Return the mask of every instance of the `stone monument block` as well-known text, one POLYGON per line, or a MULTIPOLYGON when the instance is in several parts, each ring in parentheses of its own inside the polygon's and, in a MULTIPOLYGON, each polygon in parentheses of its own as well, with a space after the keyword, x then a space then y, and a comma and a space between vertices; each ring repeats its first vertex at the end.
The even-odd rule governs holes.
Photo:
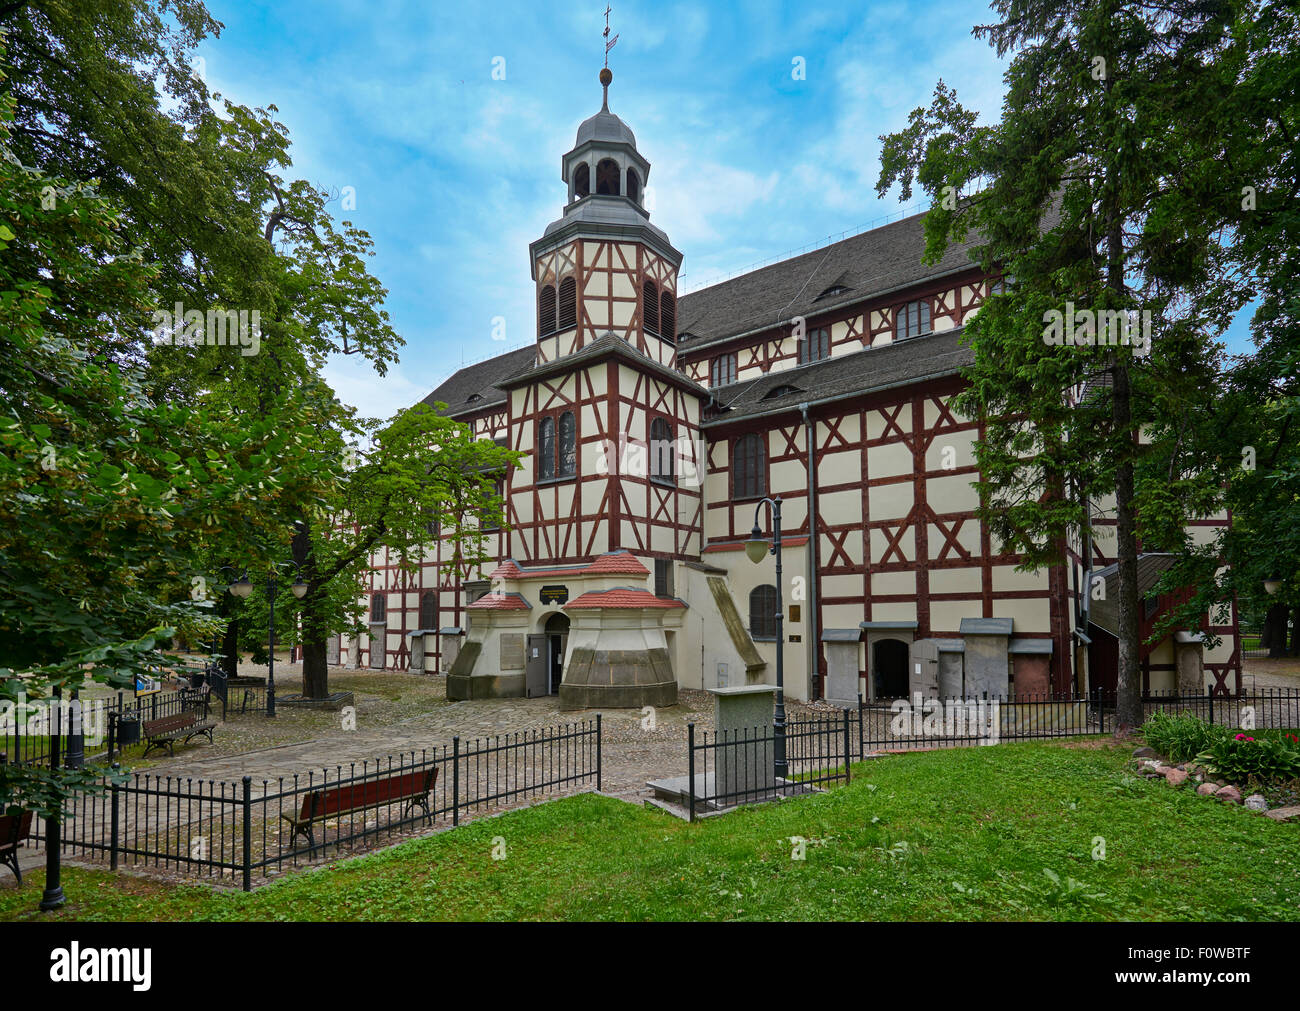
POLYGON ((938 690, 940 698, 959 698, 964 696, 964 642, 959 639, 938 639, 938 690))
POLYGON ((843 708, 857 708, 859 689, 859 655, 861 632, 858 628, 845 629, 825 629, 822 636, 827 658, 827 674, 826 701, 843 708))
POLYGON ((720 747, 713 751, 714 791, 724 805, 759 799, 774 790, 775 784, 771 731, 774 709, 775 686, 747 685, 708 690, 715 698, 714 725, 720 747), (726 742, 747 742, 728 746, 726 742))
POLYGON ((1206 690, 1205 682, 1203 648, 1203 636, 1199 633, 1175 632, 1174 641, 1175 662, 1177 681, 1177 690, 1180 695, 1203 695, 1206 690))
POLYGON ((960 629, 965 643, 964 663, 965 671, 965 696, 973 698, 1005 698, 1010 690, 1009 646, 1013 629, 1013 621, 1009 618, 966 618, 961 621, 960 629))

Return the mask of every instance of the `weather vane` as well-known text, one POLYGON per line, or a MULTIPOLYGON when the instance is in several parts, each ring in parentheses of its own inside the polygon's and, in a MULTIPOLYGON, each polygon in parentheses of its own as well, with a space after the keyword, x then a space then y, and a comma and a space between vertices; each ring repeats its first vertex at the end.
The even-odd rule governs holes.
POLYGON ((603 33, 605 40, 605 61, 604 65, 607 70, 608 66, 608 53, 617 43, 619 37, 616 33, 611 40, 610 36, 609 17, 612 9, 608 5, 604 13, 606 25, 603 33))

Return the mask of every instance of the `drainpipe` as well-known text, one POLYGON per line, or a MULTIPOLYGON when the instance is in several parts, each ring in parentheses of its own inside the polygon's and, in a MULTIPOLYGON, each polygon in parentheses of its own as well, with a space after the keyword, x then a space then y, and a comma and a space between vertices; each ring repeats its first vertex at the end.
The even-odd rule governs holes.
POLYGON ((811 700, 820 698, 820 683, 817 675, 818 645, 818 598, 817 594, 818 536, 815 520, 818 515, 816 481, 814 423, 810 420, 808 412, 809 403, 804 402, 799 407, 804 422, 807 453, 807 471, 808 475, 807 500, 809 537, 808 544, 808 616, 805 626, 807 637, 806 648, 811 700))
MULTIPOLYGON (((1076 631, 1088 636, 1092 582, 1092 543, 1090 502, 1086 495, 1081 497, 1085 513, 1085 530, 1083 540, 1083 549, 1082 582, 1079 605, 1076 614, 1076 631)), ((1092 688, 1092 671, 1087 668, 1086 677, 1078 677, 1077 668, 1081 666, 1076 652, 1075 662, 1076 670, 1081 692, 1092 688)), ((1084 654, 1086 659, 1087 653, 1085 649, 1084 654)))

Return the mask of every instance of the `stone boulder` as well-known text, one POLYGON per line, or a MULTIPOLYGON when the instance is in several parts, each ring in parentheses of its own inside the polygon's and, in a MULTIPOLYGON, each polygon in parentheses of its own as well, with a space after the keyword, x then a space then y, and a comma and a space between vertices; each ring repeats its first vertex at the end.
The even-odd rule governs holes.
POLYGON ((1256 811, 1265 812, 1268 810, 1268 805, 1266 800, 1263 795, 1256 793, 1245 798, 1244 805, 1248 809, 1256 811))
POLYGON ((1218 799, 1231 803, 1239 804, 1243 801, 1239 790, 1234 786, 1228 785, 1218 789, 1215 795, 1218 799))
POLYGON ((1265 812, 1265 816, 1276 821, 1280 822, 1300 819, 1300 805, 1295 805, 1276 808, 1265 812))
POLYGON ((1176 768, 1167 768, 1163 770, 1166 780, 1170 786, 1179 787, 1188 779, 1188 775, 1186 771, 1176 768))
POLYGON ((1152 747, 1143 746, 1135 749, 1132 756, 1136 759, 1149 759, 1158 758, 1159 754, 1152 747))
POLYGON ((1205 782, 1199 785, 1196 790, 1198 795, 1207 796, 1211 796, 1216 794, 1218 788, 1212 783, 1205 782))

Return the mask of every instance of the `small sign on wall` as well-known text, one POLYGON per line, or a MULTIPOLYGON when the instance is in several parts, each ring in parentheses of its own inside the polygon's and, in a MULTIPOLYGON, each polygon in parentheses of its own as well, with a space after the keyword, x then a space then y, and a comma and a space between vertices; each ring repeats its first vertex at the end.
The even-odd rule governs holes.
POLYGON ((544 604, 564 604, 568 602, 569 598, 569 592, 567 586, 563 585, 549 585, 541 587, 539 594, 540 601, 544 604))

